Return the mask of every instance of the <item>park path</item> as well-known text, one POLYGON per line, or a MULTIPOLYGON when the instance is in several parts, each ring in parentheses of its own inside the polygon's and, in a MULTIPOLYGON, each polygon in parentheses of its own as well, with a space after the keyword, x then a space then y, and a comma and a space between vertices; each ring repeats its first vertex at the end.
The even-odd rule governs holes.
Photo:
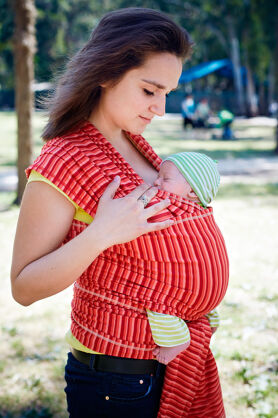
POLYGON ((235 159, 231 158, 219 160, 218 166, 221 177, 221 181, 224 183, 240 182, 245 183, 278 183, 278 156, 274 156, 270 157, 242 158, 237 158, 235 159))
MULTIPOLYGON (((237 182, 248 183, 278 183, 278 156, 274 156, 273 157, 241 158, 220 159, 218 166, 220 173, 222 182, 225 183, 237 182)), ((0 192, 15 191, 17 187, 17 175, 16 168, 12 167, 13 168, 6 168, 0 171, 0 192)))

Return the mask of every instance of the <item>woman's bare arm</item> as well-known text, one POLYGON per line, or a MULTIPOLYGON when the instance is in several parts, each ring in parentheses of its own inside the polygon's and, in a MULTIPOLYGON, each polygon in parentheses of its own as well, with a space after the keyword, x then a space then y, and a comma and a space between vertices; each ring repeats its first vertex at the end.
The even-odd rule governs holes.
POLYGON ((100 201, 97 212, 93 222, 81 233, 77 237, 60 247, 66 236, 73 220, 75 209, 71 202, 54 188, 43 182, 32 182, 27 185, 22 202, 15 238, 11 274, 12 293, 16 301, 23 305, 29 305, 36 301, 58 293, 72 284, 101 252, 112 245, 129 241, 147 232, 164 228, 170 225, 172 221, 167 221, 159 223, 148 223, 147 219, 169 205, 168 201, 161 202, 149 208, 144 209, 141 201, 136 200, 142 193, 147 194, 150 200, 158 191, 146 185, 141 185, 125 198, 112 200, 119 185, 119 179, 109 184, 100 201))

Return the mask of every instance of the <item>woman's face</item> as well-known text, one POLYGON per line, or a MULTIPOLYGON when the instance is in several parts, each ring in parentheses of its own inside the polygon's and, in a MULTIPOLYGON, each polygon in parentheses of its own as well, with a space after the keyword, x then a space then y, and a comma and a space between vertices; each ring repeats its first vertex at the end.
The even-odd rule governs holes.
POLYGON ((133 69, 127 72, 119 82, 114 86, 109 83, 102 86, 102 92, 97 112, 105 122, 107 127, 115 132, 121 130, 128 131, 134 134, 141 134, 155 115, 162 116, 165 112, 165 102, 166 96, 169 92, 177 87, 179 78, 182 70, 182 63, 181 59, 170 53, 157 53, 151 55, 146 59, 144 64, 138 68, 133 69))

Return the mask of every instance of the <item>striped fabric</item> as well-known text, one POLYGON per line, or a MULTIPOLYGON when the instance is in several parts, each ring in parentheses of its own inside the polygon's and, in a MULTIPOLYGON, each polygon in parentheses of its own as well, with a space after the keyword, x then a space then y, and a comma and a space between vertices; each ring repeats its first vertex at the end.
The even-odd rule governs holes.
POLYGON ((208 318, 211 327, 218 327, 220 323, 220 320, 218 312, 216 309, 214 309, 205 316, 208 318))
MULTIPOLYGON (((171 205, 149 221, 156 221, 172 218, 176 223, 167 229, 146 234, 128 243, 112 246, 99 255, 75 283, 72 305, 72 321, 71 330, 75 338, 88 348, 109 355, 145 359, 153 358, 152 350, 155 346, 145 309, 176 316, 187 321, 191 337, 191 346, 168 365, 160 410, 161 416, 170 417, 171 410, 183 399, 178 409, 183 413, 174 417, 192 417, 201 404, 202 416, 223 417, 224 413, 222 398, 217 370, 209 346, 211 331, 206 314, 217 306, 223 298, 228 285, 228 261, 224 240, 214 220, 212 208, 203 208, 174 194, 159 191, 150 205, 166 197, 170 197, 171 205)), ((106 187, 116 175, 121 175, 121 185, 114 198, 125 196, 143 181, 111 144, 87 121, 82 127, 66 136, 49 141, 44 147, 40 156, 27 170, 27 177, 33 169, 43 175, 69 196, 79 206, 93 217, 97 208, 98 201, 106 187)), ((162 161, 142 137, 129 134, 130 140, 157 170, 162 161)), ((82 222, 74 220, 65 242, 75 237, 88 226, 82 222)))
POLYGON ((225 413, 222 399, 220 383, 218 377, 216 364, 212 354, 209 348, 211 333, 210 327, 205 317, 195 321, 190 324, 191 341, 189 348, 179 355, 166 367, 166 371, 158 418, 180 418, 184 417, 193 418, 225 418, 225 413))
POLYGON ((147 313, 154 341, 157 345, 167 347, 171 347, 185 343, 190 341, 190 335, 189 330, 185 322, 180 318, 171 315, 167 315, 154 312, 147 310, 147 313))
MULTIPOLYGON (((161 346, 170 347, 178 345, 183 343, 190 342, 190 336, 188 328, 185 322, 181 319, 171 315, 161 314, 147 310, 148 319, 151 327, 153 339, 157 345, 161 346)), ((32 170, 28 179, 28 183, 35 181, 40 181, 45 182, 63 194, 75 207, 76 211, 74 217, 74 219, 82 221, 89 225, 92 222, 93 218, 80 208, 68 196, 42 175, 33 170, 32 170)), ((86 352, 93 352, 93 351, 84 346, 77 340, 73 337, 71 333, 67 333, 66 337, 66 341, 77 349, 86 352)), ((219 324, 219 316, 216 310, 213 310, 206 315, 209 320, 211 327, 217 327, 219 324)))
MULTIPOLYGON (((158 313, 147 310, 148 318, 152 333, 153 338, 155 343, 159 346, 167 347, 171 347, 189 342, 190 342, 190 335, 188 327, 185 321, 175 316, 158 313)), ((210 327, 218 327, 220 322, 218 313, 216 309, 214 309, 206 315, 209 321, 210 327)))

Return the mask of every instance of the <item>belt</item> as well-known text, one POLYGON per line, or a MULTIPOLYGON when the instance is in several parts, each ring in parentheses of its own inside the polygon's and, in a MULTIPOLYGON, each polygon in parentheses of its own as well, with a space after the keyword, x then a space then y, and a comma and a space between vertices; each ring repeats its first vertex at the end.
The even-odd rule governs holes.
POLYGON ((128 374, 151 374, 155 375, 159 364, 156 360, 135 359, 104 355, 100 354, 92 354, 81 351, 71 348, 71 351, 75 359, 97 371, 106 372, 128 374))

